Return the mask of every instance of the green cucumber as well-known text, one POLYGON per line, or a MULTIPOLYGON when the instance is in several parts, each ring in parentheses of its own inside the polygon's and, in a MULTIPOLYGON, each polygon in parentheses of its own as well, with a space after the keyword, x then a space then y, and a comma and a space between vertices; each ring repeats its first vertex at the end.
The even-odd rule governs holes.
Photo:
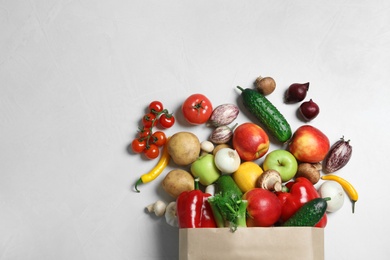
POLYGON ((271 102, 265 97, 257 91, 253 89, 248 88, 244 89, 238 86, 236 87, 241 90, 241 95, 243 99, 243 104, 267 129, 277 140, 284 143, 290 139, 292 135, 291 127, 285 118, 271 102))
POLYGON ((316 225, 321 219, 324 215, 326 211, 327 207, 327 200, 331 200, 330 199, 329 197, 325 198, 316 198, 305 203, 302 207, 298 209, 299 210, 285 222, 284 221, 283 226, 310 226, 312 227, 316 225))
POLYGON ((240 200, 243 194, 239 187, 238 186, 235 182, 231 175, 221 175, 216 182, 216 193, 219 193, 223 196, 233 196, 239 198, 240 200))

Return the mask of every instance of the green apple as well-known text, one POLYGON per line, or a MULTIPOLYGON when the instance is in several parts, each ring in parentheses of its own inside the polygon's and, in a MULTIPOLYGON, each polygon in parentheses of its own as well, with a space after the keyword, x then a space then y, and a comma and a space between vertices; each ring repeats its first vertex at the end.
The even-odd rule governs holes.
POLYGON ((192 174, 195 178, 198 177, 201 184, 206 186, 211 184, 215 182, 219 177, 221 173, 220 172, 218 168, 216 166, 214 160, 214 155, 210 154, 205 154, 207 155, 200 156, 196 161, 191 164, 191 169, 190 169, 192 174))
POLYGON ((279 149, 271 152, 267 154, 264 160, 263 167, 264 171, 270 169, 276 170, 280 173, 282 181, 286 182, 293 178, 297 172, 298 168, 298 163, 295 157, 290 152, 286 150, 279 149))

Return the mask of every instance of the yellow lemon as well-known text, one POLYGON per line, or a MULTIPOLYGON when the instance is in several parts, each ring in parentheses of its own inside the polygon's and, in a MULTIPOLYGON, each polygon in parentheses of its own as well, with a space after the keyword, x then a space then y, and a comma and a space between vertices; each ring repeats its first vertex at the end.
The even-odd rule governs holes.
POLYGON ((232 175, 233 178, 237 185, 241 190, 244 193, 256 187, 256 182, 259 177, 263 172, 262 168, 257 164, 256 163, 251 161, 246 161, 248 162, 243 162, 239 167, 232 175))

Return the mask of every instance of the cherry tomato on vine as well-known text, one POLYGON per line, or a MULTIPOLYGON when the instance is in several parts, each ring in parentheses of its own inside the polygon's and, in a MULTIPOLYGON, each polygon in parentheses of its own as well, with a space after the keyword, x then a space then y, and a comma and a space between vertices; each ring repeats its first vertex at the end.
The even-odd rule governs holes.
POLYGON ((132 141, 132 148, 133 152, 137 153, 141 153, 145 150, 146 146, 146 142, 147 141, 140 139, 137 138, 132 141))
POLYGON ((160 131, 157 131, 153 133, 152 136, 153 143, 157 145, 159 147, 163 146, 166 143, 167 139, 167 138, 164 132, 160 131))
POLYGON ((199 125, 207 122, 211 115, 213 110, 212 104, 210 100, 205 96, 201 94, 194 94, 190 96, 184 101, 184 102, 182 106, 182 112, 184 116, 185 119, 191 124, 195 125, 199 125))
POLYGON ((164 128, 168 128, 172 127, 175 122, 175 119, 173 115, 162 114, 159 118, 159 122, 162 127, 164 128))
POLYGON ((138 134, 140 138, 144 138, 148 136, 149 134, 150 136, 151 130, 152 129, 145 127, 141 128, 140 127, 139 133, 140 134, 138 134))
POLYGON ((156 115, 153 113, 147 113, 142 119, 142 123, 144 126, 145 127, 150 128, 156 125, 157 121, 158 120, 154 120, 156 119, 156 115))
POLYGON ((160 152, 158 146, 154 144, 149 144, 149 148, 148 146, 144 151, 145 156, 149 159, 154 159, 158 157, 160 152))
POLYGON ((149 108, 150 112, 154 113, 158 113, 162 111, 163 109, 163 104, 159 101, 153 101, 149 104, 149 108))

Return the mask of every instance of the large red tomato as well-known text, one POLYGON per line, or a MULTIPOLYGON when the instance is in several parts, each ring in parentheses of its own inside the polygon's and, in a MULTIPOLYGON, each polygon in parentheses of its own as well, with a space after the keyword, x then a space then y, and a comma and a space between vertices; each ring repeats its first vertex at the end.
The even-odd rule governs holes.
POLYGON ((279 219, 281 215, 282 207, 281 202, 273 192, 260 188, 255 188, 243 194, 243 199, 248 201, 247 213, 248 212, 247 222, 248 226, 264 227, 268 227, 274 225, 279 219))
POLYGON ((209 99, 205 96, 201 94, 194 94, 190 96, 184 101, 184 102, 182 106, 182 112, 184 116, 184 117, 190 124, 199 125, 207 122, 209 119, 212 113, 213 109, 212 104, 209 99))

